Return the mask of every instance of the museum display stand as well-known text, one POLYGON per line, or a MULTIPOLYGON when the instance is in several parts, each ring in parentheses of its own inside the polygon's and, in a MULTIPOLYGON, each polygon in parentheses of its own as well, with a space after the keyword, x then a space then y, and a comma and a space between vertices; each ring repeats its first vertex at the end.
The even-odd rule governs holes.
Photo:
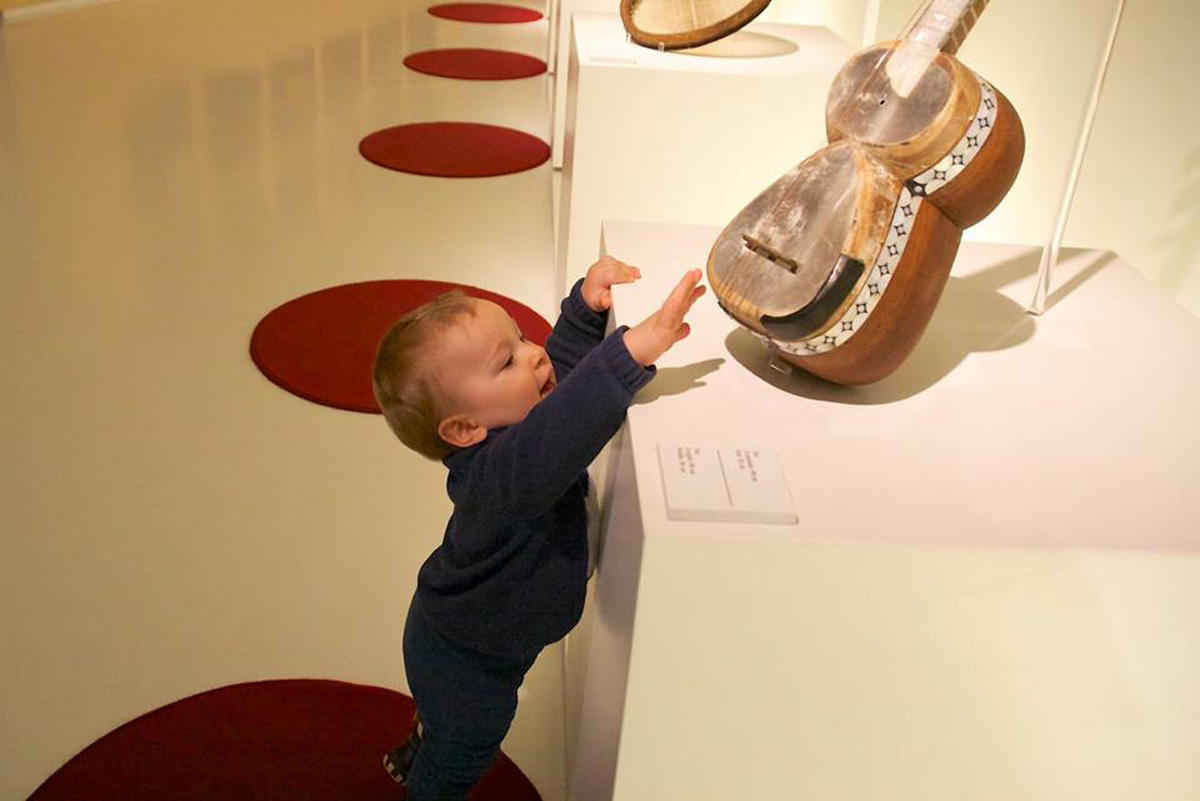
MULTIPOLYGON (((703 296, 689 316, 693 332, 664 356, 608 455, 603 547, 585 618, 570 638, 568 661, 569 790, 572 801, 719 798, 996 799, 1186 799, 1200 793, 1200 695, 1200 495, 1193 486, 1200 449, 1200 322, 1110 251, 1064 250, 1044 317, 1025 314, 1041 249, 965 242, 932 323, 908 361, 877 385, 850 389, 775 368, 765 347, 703 296), (753 449, 781 464, 797 519, 795 525, 668 520, 659 447, 663 443, 753 449)), ((654 311, 686 268, 703 267, 717 227, 605 222, 602 250, 641 267, 642 281, 615 289, 611 325, 636 324, 654 311)))
MULTIPOLYGON (((620 17, 615 13, 619 6, 619 0, 615 3, 610 0, 555 0, 556 7, 555 14, 552 18, 548 37, 553 58, 550 63, 555 79, 552 102, 552 166, 559 170, 563 164, 563 148, 566 113, 572 20, 575 13, 611 14, 616 18, 620 28, 620 17)), ((625 38, 625 31, 621 26, 621 37, 625 38)), ((638 46, 630 42, 630 47, 638 46)))
POLYGON ((729 219, 750 199, 824 142, 824 99, 833 76, 853 51, 826 28, 757 23, 696 51, 660 52, 629 43, 618 14, 574 14, 569 47, 569 69, 555 80, 567 83, 557 264, 558 282, 564 290, 596 258, 601 220, 611 218, 719 224, 729 219))
MULTIPOLYGON (((552 164, 556 168, 562 168, 563 146, 563 127, 565 123, 568 67, 572 18, 577 13, 613 14, 621 5, 620 0, 549 0, 548 9, 549 26, 547 40, 547 63, 549 73, 562 77, 554 85, 552 102, 553 114, 552 164)), ((714 48, 699 50, 702 55, 714 48)), ((625 32, 622 25, 622 36, 625 32)), ((631 43, 631 47, 638 46, 631 43)))

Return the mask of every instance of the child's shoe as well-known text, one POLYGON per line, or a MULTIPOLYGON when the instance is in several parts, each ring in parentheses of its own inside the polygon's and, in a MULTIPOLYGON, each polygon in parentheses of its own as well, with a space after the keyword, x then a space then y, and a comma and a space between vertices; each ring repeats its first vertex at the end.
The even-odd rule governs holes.
POLYGON ((415 723, 414 729, 408 740, 403 744, 385 754, 383 760, 384 767, 395 782, 405 784, 417 751, 421 744, 423 737, 423 728, 418 719, 415 723))

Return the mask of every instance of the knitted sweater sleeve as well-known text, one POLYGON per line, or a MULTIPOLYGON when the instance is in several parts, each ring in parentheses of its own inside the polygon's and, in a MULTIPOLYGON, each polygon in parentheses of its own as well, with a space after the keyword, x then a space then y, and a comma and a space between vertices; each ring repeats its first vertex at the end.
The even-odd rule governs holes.
POLYGON ((472 505, 512 519, 530 519, 544 514, 570 487, 622 425, 635 393, 654 376, 654 366, 642 367, 629 353, 622 338, 626 329, 623 325, 580 359, 568 376, 519 423, 492 432, 470 457, 464 490, 456 504, 472 505))
POLYGON ((561 313, 546 344, 546 349, 554 367, 557 380, 561 382, 589 352, 603 341, 607 324, 608 312, 597 312, 588 307, 581 294, 582 278, 574 284, 571 291, 561 304, 561 313))

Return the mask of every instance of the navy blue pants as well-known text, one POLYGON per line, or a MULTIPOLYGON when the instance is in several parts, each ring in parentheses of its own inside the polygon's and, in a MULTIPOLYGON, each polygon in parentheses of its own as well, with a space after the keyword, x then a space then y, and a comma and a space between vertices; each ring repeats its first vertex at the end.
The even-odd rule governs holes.
POLYGON ((407 679, 424 729, 424 740, 418 750, 408 778, 408 801, 461 801, 490 768, 511 725, 517 706, 517 691, 539 651, 520 658, 503 658, 473 651, 445 639, 428 624, 414 596, 404 630, 403 649, 407 679))

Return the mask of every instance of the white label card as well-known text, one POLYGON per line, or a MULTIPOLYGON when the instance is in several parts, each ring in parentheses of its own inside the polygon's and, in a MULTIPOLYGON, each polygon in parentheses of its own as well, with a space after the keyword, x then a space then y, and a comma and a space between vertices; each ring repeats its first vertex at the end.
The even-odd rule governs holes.
POLYGON ((658 453, 668 518, 673 520, 766 523, 791 525, 799 522, 778 454, 753 447, 725 447, 703 444, 672 443, 658 443, 658 453))

